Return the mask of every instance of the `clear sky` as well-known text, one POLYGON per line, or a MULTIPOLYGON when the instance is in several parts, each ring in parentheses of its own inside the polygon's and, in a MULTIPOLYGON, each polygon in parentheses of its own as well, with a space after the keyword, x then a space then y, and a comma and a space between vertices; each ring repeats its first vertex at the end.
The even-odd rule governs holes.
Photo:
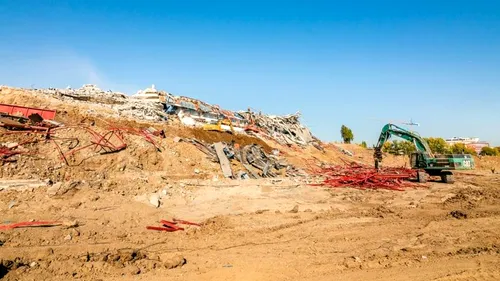
POLYGON ((340 128, 343 123, 353 130, 356 142, 375 143, 385 122, 411 119, 422 124, 417 129, 423 136, 475 136, 500 146, 500 1, 461 0, 447 1, 296 1, 292 0, 210 1, 171 0, 157 1, 92 1, 0 0, 0 84, 28 87, 77 87, 85 83, 96 83, 102 88, 133 93, 152 84, 171 93, 198 98, 234 110, 250 108, 272 114, 303 113, 303 122, 325 141, 340 140, 340 128))

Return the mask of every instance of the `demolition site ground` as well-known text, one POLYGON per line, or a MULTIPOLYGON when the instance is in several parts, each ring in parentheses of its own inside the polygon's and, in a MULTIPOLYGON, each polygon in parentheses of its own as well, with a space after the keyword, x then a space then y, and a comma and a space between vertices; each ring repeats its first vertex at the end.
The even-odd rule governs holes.
MULTIPOLYGON (((374 152, 355 145, 323 143, 321 149, 311 146, 287 146, 265 137, 207 131, 180 126, 175 119, 166 122, 146 121, 92 114, 98 110, 89 103, 75 103, 19 90, 0 94, 0 103, 57 109, 57 122, 73 129, 61 130, 56 140, 47 140, 44 134, 26 134, 0 128, 0 142, 6 146, 25 142, 17 154, 5 159, 0 167, 0 280, 365 280, 500 280, 500 173, 492 173, 492 169, 500 170, 500 161, 492 156, 476 160, 476 170, 456 173, 455 184, 445 184, 435 181, 424 184, 383 179, 388 188, 373 188, 366 184, 334 187, 328 183, 342 181, 326 176, 333 171, 372 166, 374 152), (236 143, 240 147, 257 144, 267 156, 279 151, 279 163, 286 160, 287 168, 269 168, 275 176, 252 178, 251 174, 265 173, 255 167, 245 168, 245 162, 233 158, 229 161, 232 172, 243 171, 249 176, 236 179, 226 179, 220 165, 208 151, 211 143, 236 143), (126 148, 108 153, 97 153, 90 148, 71 154, 67 152, 89 141, 88 128, 103 134, 111 127, 128 128, 122 135, 126 148), (133 133, 130 128, 163 130, 166 137, 153 136, 133 133), (393 186, 404 186, 403 190, 395 190, 393 186), (67 156, 66 162, 57 147, 67 156), (40 222, 44 227, 30 225, 40 222), (21 222, 29 225, 14 225, 21 222)), ((383 161, 386 167, 404 167, 408 157, 387 155, 383 161)))

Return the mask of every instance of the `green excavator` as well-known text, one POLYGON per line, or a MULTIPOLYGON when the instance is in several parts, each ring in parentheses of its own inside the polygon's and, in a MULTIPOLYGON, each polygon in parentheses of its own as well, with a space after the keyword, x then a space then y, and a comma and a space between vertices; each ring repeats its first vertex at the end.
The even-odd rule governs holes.
POLYGON ((392 136, 396 136, 411 142, 415 145, 417 151, 410 155, 410 162, 411 168, 417 170, 417 180, 422 183, 426 182, 429 176, 440 176, 442 181, 446 183, 453 183, 454 181, 452 170, 469 170, 474 169, 474 160, 471 154, 447 154, 445 155, 433 154, 427 142, 417 133, 411 132, 393 124, 386 124, 383 128, 376 146, 374 149, 375 166, 377 170, 382 160, 382 147, 392 136))

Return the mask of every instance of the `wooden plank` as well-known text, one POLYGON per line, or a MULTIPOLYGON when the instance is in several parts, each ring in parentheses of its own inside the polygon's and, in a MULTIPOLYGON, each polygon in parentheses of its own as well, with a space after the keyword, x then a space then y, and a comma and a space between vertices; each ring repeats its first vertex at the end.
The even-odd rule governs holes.
POLYGON ((223 173, 225 178, 231 178, 233 177, 233 173, 231 168, 230 163, 224 152, 224 145, 220 142, 219 142, 214 144, 214 145, 219 162, 223 173))

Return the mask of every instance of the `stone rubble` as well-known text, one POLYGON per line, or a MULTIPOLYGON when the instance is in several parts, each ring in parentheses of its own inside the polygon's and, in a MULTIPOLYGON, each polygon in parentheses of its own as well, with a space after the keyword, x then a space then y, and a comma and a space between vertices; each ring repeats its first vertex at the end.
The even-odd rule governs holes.
MULTIPOLYGON (((79 103, 92 104, 92 108, 88 110, 89 114, 100 116, 112 117, 161 122, 173 117, 181 118, 168 110, 172 105, 168 100, 181 100, 175 105, 190 114, 198 114, 197 121, 191 125, 198 126, 198 121, 202 121, 210 108, 215 108, 217 112, 210 113, 217 118, 235 118, 242 121, 237 131, 258 136, 265 136, 271 138, 284 145, 296 145, 303 146, 312 145, 321 150, 321 142, 313 136, 309 129, 300 123, 300 113, 282 116, 266 115, 249 111, 234 112, 218 109, 218 106, 212 106, 194 99, 189 99, 190 103, 184 102, 185 97, 175 97, 166 92, 156 90, 153 86, 139 92, 133 96, 129 96, 123 93, 103 90, 94 85, 87 84, 77 89, 68 88, 64 89, 49 88, 27 90, 39 94, 49 95, 58 99, 73 103, 79 103)), ((233 122, 235 129, 239 126, 233 122)))

